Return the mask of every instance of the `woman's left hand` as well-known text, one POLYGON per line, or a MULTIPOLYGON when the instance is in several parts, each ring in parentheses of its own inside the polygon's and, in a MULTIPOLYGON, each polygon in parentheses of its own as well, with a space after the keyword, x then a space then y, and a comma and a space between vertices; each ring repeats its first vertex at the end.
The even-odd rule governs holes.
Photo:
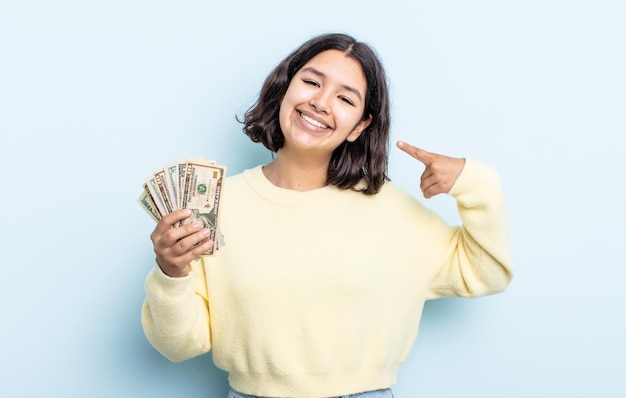
POLYGON ((425 198, 430 198, 441 193, 448 193, 456 181, 464 166, 465 162, 465 158, 458 158, 450 157, 426 151, 420 148, 413 146, 402 141, 398 141, 396 146, 424 164, 425 169, 421 177, 420 188, 425 198))

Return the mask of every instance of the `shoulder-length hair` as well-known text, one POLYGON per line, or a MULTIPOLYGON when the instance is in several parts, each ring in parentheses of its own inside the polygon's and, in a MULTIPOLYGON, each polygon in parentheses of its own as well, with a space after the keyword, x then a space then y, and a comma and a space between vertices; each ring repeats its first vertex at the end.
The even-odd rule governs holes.
POLYGON ((367 89, 365 96, 365 108, 361 120, 365 120, 371 115, 372 119, 369 125, 354 142, 344 141, 332 154, 327 174, 327 183, 343 189, 353 189, 368 194, 376 194, 387 179, 389 125, 390 127, 390 110, 388 90, 384 68, 373 49, 364 43, 356 41, 353 37, 344 34, 332 33, 318 36, 310 39, 289 55, 269 74, 264 83, 256 103, 244 114, 243 131, 254 142, 260 142, 272 152, 277 152, 284 144, 284 137, 279 124, 279 111, 283 98, 294 75, 311 59, 318 54, 330 49, 339 50, 359 63, 366 79, 367 89))

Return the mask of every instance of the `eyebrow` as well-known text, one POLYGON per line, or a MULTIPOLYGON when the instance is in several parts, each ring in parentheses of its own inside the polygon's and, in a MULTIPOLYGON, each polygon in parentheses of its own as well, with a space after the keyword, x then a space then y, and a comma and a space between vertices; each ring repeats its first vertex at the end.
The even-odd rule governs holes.
MULTIPOLYGON (((310 72, 320 77, 321 78, 325 78, 326 76, 324 73, 312 67, 308 66, 301 69, 302 72, 310 72)), ((357 89, 353 87, 348 85, 342 84, 341 87, 355 94, 361 102, 363 101, 360 93, 357 89)))

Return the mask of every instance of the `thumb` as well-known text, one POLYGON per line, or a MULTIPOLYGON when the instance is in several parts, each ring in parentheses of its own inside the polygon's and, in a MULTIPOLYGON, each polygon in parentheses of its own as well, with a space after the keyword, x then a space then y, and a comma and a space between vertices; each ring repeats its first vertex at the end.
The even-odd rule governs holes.
POLYGON ((433 162, 434 154, 418 147, 413 146, 407 143, 402 141, 398 141, 397 144, 398 148, 399 148, 408 154, 422 163, 426 166, 433 162))

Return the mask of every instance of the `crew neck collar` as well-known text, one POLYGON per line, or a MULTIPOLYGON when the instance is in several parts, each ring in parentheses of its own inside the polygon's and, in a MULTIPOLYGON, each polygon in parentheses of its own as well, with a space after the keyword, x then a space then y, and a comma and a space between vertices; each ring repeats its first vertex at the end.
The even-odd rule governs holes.
POLYGON ((254 191, 262 197, 279 205, 291 207, 303 207, 320 205, 333 199, 341 190, 333 185, 329 185, 319 188, 307 191, 297 191, 279 187, 271 183, 267 178, 263 172, 263 166, 259 166, 244 171, 244 176, 247 182, 254 191))

